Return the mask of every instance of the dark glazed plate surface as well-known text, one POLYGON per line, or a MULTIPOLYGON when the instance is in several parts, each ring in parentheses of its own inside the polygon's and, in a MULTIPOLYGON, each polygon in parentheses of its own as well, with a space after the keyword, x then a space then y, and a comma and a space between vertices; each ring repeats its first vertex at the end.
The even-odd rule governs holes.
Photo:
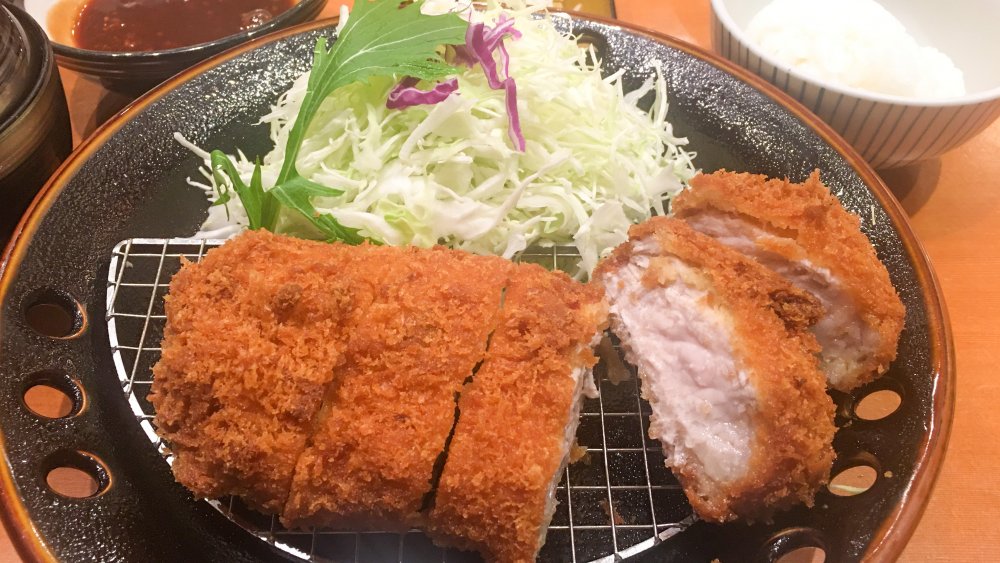
MULTIPOLYGON (((191 236, 205 215, 204 195, 184 182, 200 161, 172 139, 176 130, 201 146, 263 153, 270 149, 266 128, 253 124, 300 71, 307 70, 315 37, 332 33, 332 24, 320 22, 265 39, 181 74, 135 104, 92 137, 57 173, 13 237, 0 281, 0 427, 4 457, 0 463, 4 520, 23 555, 31 559, 172 561, 197 559, 228 561, 277 559, 288 556, 239 528, 203 502, 195 501, 172 479, 169 470, 134 420, 111 363, 108 335, 103 321, 110 254, 116 243, 126 238, 191 236), (43 420, 24 408, 21 395, 33 377, 60 373, 76 380, 86 396, 80 413, 65 419, 43 420), (51 492, 45 484, 45 468, 74 459, 75 451, 86 452, 102 461, 108 475, 103 492, 89 499, 68 499, 51 492), (40 295, 60 295, 77 301, 86 319, 78 335, 61 339, 42 336, 24 324, 24 308, 40 295)), ((950 334, 935 279, 897 203, 878 179, 842 141, 799 106, 753 77, 695 48, 665 37, 578 18, 573 25, 597 46, 609 72, 623 68, 629 87, 640 85, 652 60, 662 61, 669 82, 671 122, 698 153, 697 164, 707 172, 722 167, 802 180, 815 167, 848 208, 858 214, 909 311, 898 357, 884 381, 851 397, 839 396, 838 468, 860 457, 877 468, 879 477, 870 491, 847 499, 821 492, 815 508, 787 511, 770 524, 715 526, 699 523, 636 558, 645 561, 769 560, 804 541, 819 544, 827 550, 827 561, 855 561, 867 556, 890 560, 899 553, 915 526, 941 462, 951 417, 954 370, 950 334), (899 389, 903 405, 886 419, 870 423, 851 417, 851 401, 882 384, 899 389)))

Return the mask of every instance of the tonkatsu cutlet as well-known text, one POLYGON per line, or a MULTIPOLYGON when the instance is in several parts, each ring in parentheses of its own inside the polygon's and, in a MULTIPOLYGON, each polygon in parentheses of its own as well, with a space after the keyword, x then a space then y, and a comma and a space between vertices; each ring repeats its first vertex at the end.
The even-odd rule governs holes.
POLYGON ((812 329, 822 348, 820 355, 821 367, 833 388, 848 391, 873 379, 884 372, 895 357, 899 336, 903 326, 905 310, 871 244, 861 231, 859 217, 847 212, 822 183, 816 171, 803 184, 751 174, 721 172, 693 177, 690 188, 671 201, 672 212, 694 228, 751 257, 780 274, 798 287, 810 292, 820 299, 827 312, 812 329))
POLYGON ((594 359, 589 349, 606 321, 606 307, 598 288, 580 284, 559 273, 453 250, 314 243, 260 232, 248 232, 209 252, 199 264, 186 264, 171 282, 162 359, 155 367, 152 400, 158 412, 153 422, 173 453, 176 480, 200 497, 239 496, 258 511, 278 513, 289 527, 400 530, 430 525, 441 540, 477 547, 499 561, 526 560, 538 551, 554 506, 553 492, 574 436, 580 397, 594 359), (457 401, 464 386, 465 424, 456 426, 457 401), (456 455, 444 465, 450 433, 455 432, 456 455), (474 522, 451 517, 470 508, 474 522), (486 539, 477 524, 497 524, 486 539), (433 485, 440 478, 444 495, 435 499, 433 485), (482 448, 490 448, 488 465, 479 458, 482 448), (432 507, 439 512, 432 526, 426 521, 432 507), (490 478, 487 483, 465 469, 490 478), (464 385, 475 375, 482 382, 464 385))
POLYGON ((497 324, 502 291, 514 264, 501 258, 477 256, 441 248, 429 250, 410 248, 374 247, 344 267, 352 282, 355 308, 339 328, 348 340, 334 383, 329 388, 309 446, 298 460, 293 486, 281 520, 289 527, 316 526, 356 530, 406 530, 421 524, 420 510, 430 489, 435 465, 454 423, 457 393, 485 353, 488 337, 497 324))
POLYGON ((542 546, 555 506, 554 492, 568 458, 574 436, 584 386, 592 383, 590 370, 596 360, 590 349, 606 323, 607 310, 598 287, 580 285, 561 273, 550 273, 535 265, 520 265, 506 287, 500 324, 492 336, 486 358, 474 378, 462 391, 457 423, 426 528, 438 544, 480 551, 487 561, 533 562, 542 546))
POLYGON ((242 496, 250 506, 269 513, 283 509, 297 458, 305 446, 327 385, 333 380, 336 367, 342 362, 346 336, 339 327, 352 310, 351 282, 336 274, 341 248, 275 236, 265 232, 247 232, 218 249, 210 250, 199 264, 187 264, 172 278, 165 306, 167 319, 160 362, 156 363, 150 399, 156 410, 155 425, 175 455, 172 468, 177 480, 199 497, 242 496))
POLYGON ((620 337, 628 360, 638 367, 643 393, 652 406, 649 435, 662 443, 667 465, 673 469, 694 509, 703 519, 721 522, 737 518, 762 519, 774 511, 801 502, 811 505, 815 491, 826 482, 833 459, 834 407, 814 356, 818 346, 808 327, 823 313, 817 300, 766 268, 673 218, 656 217, 629 230, 630 239, 599 264, 593 279, 604 287, 610 305, 612 330, 620 337))

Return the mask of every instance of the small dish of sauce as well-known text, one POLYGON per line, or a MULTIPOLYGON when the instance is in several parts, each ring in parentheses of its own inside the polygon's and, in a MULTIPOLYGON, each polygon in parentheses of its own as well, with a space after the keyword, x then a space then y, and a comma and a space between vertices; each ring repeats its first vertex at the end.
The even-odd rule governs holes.
POLYGON ((119 52, 145 52, 181 48, 211 41, 263 25, 295 4, 297 0, 86 0, 71 30, 75 47, 89 50, 119 52))
POLYGON ((33 20, 42 24, 62 68, 85 74, 100 81, 103 87, 132 99, 196 63, 241 44, 253 41, 264 33, 282 30, 313 20, 320 14, 328 0, 20 0, 33 20))

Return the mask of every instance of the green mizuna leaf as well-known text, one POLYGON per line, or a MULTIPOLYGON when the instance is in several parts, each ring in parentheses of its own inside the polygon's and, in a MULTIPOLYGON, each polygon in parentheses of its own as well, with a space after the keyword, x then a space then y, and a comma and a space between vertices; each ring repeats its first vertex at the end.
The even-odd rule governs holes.
POLYGON ((351 244, 359 244, 365 239, 358 234, 358 230, 344 227, 330 214, 319 214, 311 202, 311 197, 330 197, 342 195, 342 191, 317 184, 299 177, 295 177, 290 180, 271 189, 268 193, 284 206, 298 211, 304 216, 316 227, 326 235, 328 240, 332 241, 337 240, 351 244))
POLYGON ((307 92, 288 139, 284 161, 278 180, 278 184, 297 174, 295 167, 298 153, 309 125, 323 101, 335 90, 343 86, 379 75, 411 76, 427 80, 439 78, 456 72, 455 68, 444 61, 436 50, 443 45, 464 43, 468 23, 456 14, 429 16, 419 12, 423 0, 400 7, 404 0, 358 0, 338 38, 328 50, 325 38, 318 39, 315 50, 313 66, 307 86, 307 92))
POLYGON ((244 207, 249 221, 249 228, 253 230, 262 228, 273 230, 273 226, 277 216, 278 204, 274 197, 264 190, 261 177, 261 170, 260 161, 256 162, 249 185, 243 182, 230 158, 220 150, 213 150, 210 155, 212 170, 219 192, 219 197, 213 205, 226 204, 231 198, 231 194, 225 180, 228 179, 244 207))
MULTIPOLYGON (((296 161, 307 130, 323 101, 336 89, 375 76, 411 76, 428 81, 457 73, 457 69, 444 61, 438 51, 439 47, 464 43, 468 23, 456 14, 429 16, 419 12, 424 0, 357 0, 349 18, 331 47, 323 37, 317 41, 313 64, 302 105, 288 136, 284 160, 275 185, 265 192, 261 182, 260 164, 256 164, 249 186, 242 182, 230 158, 220 151, 211 152, 212 169, 218 186, 228 186, 220 176, 226 176, 246 210, 250 229, 275 230, 279 207, 285 207, 301 213, 330 241, 337 240, 356 245, 364 240, 355 229, 344 227, 331 214, 320 214, 312 203, 313 197, 334 197, 342 195, 342 191, 307 180, 297 173, 296 161)), ((224 204, 232 198, 227 187, 221 187, 216 204, 224 204)))
POLYGON ((226 178, 232 184, 232 188, 240 199, 248 217, 250 229, 258 229, 262 227, 263 209, 263 200, 267 197, 259 181, 259 167, 255 169, 255 176, 259 182, 252 182, 249 186, 243 182, 229 157, 220 150, 213 150, 210 155, 212 171, 219 189, 219 197, 216 203, 230 201, 231 195, 227 187, 226 178))

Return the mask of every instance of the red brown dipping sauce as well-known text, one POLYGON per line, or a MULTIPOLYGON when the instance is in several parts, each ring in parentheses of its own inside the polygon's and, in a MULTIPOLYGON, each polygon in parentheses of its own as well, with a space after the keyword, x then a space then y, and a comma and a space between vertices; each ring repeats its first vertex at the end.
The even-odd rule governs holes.
POLYGON ((102 51, 154 51, 184 47, 211 41, 262 25, 295 4, 297 0, 87 0, 73 29, 74 42, 79 48, 102 51))

